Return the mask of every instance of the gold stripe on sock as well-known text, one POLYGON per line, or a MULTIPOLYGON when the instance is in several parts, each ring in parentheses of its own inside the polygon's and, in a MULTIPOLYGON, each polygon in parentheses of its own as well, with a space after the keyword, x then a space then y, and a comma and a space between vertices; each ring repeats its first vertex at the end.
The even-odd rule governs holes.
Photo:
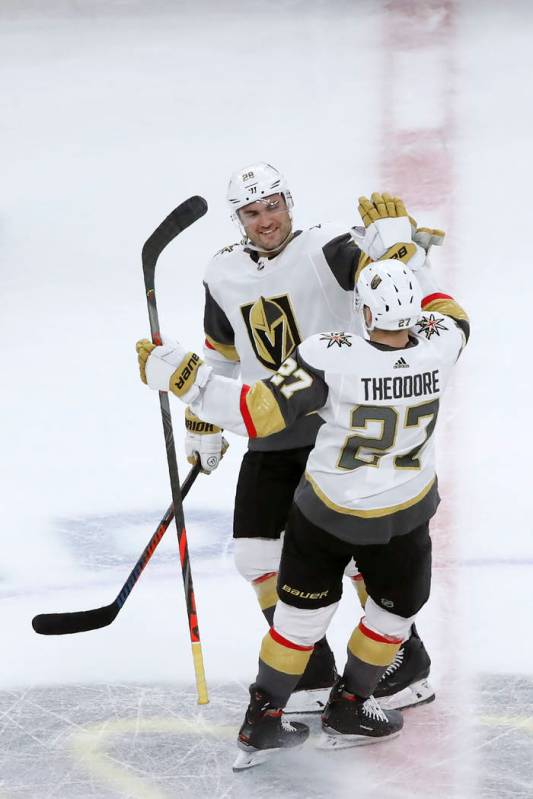
POLYGON ((401 645, 401 642, 390 642, 374 640, 367 635, 362 631, 359 625, 354 631, 348 643, 348 650, 356 657, 360 660, 368 664, 376 666, 387 666, 391 664, 395 656, 401 645))
POLYGON ((277 585, 277 573, 273 573, 264 580, 257 581, 253 581, 252 585, 256 593, 259 604, 263 611, 268 608, 273 606, 278 602, 277 585))
POLYGON ((364 609, 368 598, 368 594, 367 592, 365 583, 361 574, 356 577, 352 578, 353 583, 356 591, 362 608, 364 609))
POLYGON ((312 652, 312 648, 304 650, 300 649, 295 649, 285 646, 272 638, 269 631, 264 637, 262 643, 260 653, 260 660, 273 669, 291 675, 300 675, 304 672, 312 652))

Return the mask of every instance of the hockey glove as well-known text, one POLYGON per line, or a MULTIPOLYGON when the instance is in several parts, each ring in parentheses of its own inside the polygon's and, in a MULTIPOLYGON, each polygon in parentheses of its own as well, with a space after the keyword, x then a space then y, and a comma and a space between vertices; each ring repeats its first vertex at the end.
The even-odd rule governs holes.
POLYGON ((371 196, 371 200, 363 196, 359 198, 359 204, 358 209, 366 229, 364 237, 357 240, 359 247, 374 261, 382 259, 395 258, 409 264, 411 268, 416 268, 422 264, 425 256, 421 248, 411 240, 412 235, 411 220, 407 213, 405 206, 402 200, 387 193, 382 194, 375 192, 371 196))
POLYGON ((200 388, 197 383, 199 370, 203 362, 196 353, 188 351, 178 342, 166 339, 162 346, 157 346, 144 338, 136 343, 141 380, 154 390, 163 391, 171 391, 183 401, 188 403, 193 401, 199 394, 200 388))
POLYGON ((432 246, 442 246, 446 233, 439 229, 434 229, 423 227, 417 227, 415 222, 415 229, 412 234, 412 240, 417 244, 424 249, 427 254, 432 246))
POLYGON ((194 415, 188 407, 185 412, 185 426, 187 430, 185 440, 185 452, 189 463, 195 464, 199 457, 202 472, 209 474, 216 469, 229 445, 223 435, 220 427, 203 421, 194 415))

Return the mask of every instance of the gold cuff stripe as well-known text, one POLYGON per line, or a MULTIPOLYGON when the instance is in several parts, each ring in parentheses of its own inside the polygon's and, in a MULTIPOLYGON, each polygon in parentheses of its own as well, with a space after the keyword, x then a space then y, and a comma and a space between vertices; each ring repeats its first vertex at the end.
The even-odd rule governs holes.
POLYGON ((203 362, 201 358, 194 352, 188 352, 185 356, 180 364, 171 376, 169 383, 169 388, 176 396, 181 397, 191 389, 196 379, 196 374, 199 367, 203 362))
POLYGON ((278 599, 277 588, 277 573, 276 573, 262 582, 254 582, 253 587, 256 593, 261 610, 264 610, 273 606, 277 603, 278 599))
POLYGON ((206 340, 210 346, 226 358, 231 361, 237 362, 240 360, 239 355, 234 345, 221 344, 206 334, 206 340))
POLYGON ((436 299, 423 306, 423 312, 429 312, 429 311, 441 313, 455 319, 468 321, 468 316, 462 307, 453 299, 436 299))
POLYGON ((401 242, 395 244, 387 250, 379 260, 392 259, 398 260, 404 263, 408 263, 415 254, 417 249, 415 244, 412 242, 401 242))
POLYGON ((267 387, 263 381, 258 381, 250 388, 245 397, 246 405, 256 431, 258 437, 262 437, 267 436, 285 429, 286 424, 276 399, 271 390, 267 387))
POLYGON ((297 675, 303 674, 313 650, 299 650, 286 647, 274 640, 268 632, 263 639, 260 652, 260 659, 271 668, 286 674, 297 675))
POLYGON ((435 236, 444 238, 446 235, 445 231, 440 229, 436 229, 425 227, 420 227, 416 228, 416 222, 415 227, 418 232, 430 234, 435 236))
POLYGON ((221 433, 221 428, 213 424, 204 421, 199 418, 187 407, 185 411, 185 426, 187 430, 193 433, 206 434, 221 433))
POLYGON ((425 486, 419 494, 412 498, 396 505, 386 507, 377 509, 367 509, 369 510, 347 508, 333 502, 322 490, 306 470, 305 476, 318 498, 329 508, 337 513, 364 518, 379 518, 411 507, 423 499, 429 492, 435 483, 436 477, 433 477, 431 481, 425 486))
POLYGON ((376 641, 368 637, 357 627, 352 634, 348 643, 348 649, 351 654, 366 663, 375 666, 387 666, 391 664, 402 643, 389 643, 376 641))

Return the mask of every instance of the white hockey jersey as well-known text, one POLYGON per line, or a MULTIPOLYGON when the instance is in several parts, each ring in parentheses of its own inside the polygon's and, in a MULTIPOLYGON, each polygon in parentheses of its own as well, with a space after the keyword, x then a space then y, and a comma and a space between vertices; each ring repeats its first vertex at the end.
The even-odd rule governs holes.
MULTIPOLYGON (((345 329, 354 325, 353 290, 356 274, 368 260, 345 229, 330 224, 296 232, 287 246, 273 258, 260 257, 243 243, 224 248, 208 264, 204 281, 206 293, 204 324, 206 337, 205 360, 219 375, 236 376, 238 369, 227 368, 232 363, 239 366, 241 381, 249 384, 272 375, 295 350, 303 340, 323 329, 345 329)), ((321 420, 314 414, 297 420, 291 428, 263 440, 254 438, 249 444, 252 449, 284 449, 313 444, 321 420)))
POLYGON ((273 376, 249 386, 212 375, 192 407, 194 412, 226 428, 252 436, 265 436, 292 424, 295 419, 318 409, 324 422, 308 461, 305 475, 295 494, 295 501, 308 519, 342 540, 359 544, 384 543, 394 536, 408 533, 433 515, 439 502, 435 469, 434 430, 439 410, 439 402, 451 372, 468 336, 467 314, 449 297, 439 293, 426 298, 424 316, 411 332, 408 347, 398 349, 368 341, 353 333, 326 333, 314 335, 300 345, 273 376), (453 317, 430 309, 446 308, 453 317))

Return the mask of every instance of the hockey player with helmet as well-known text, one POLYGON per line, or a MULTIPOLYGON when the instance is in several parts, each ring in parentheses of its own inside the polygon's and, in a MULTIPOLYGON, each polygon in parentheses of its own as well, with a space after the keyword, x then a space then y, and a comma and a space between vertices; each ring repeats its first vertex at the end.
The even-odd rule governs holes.
MULTIPOLYGON (((301 341, 319 330, 353 328, 352 293, 357 275, 370 259, 403 252, 397 242, 405 243, 408 253, 400 256, 418 261, 426 254, 411 241, 412 230, 402 202, 384 195, 372 195, 376 203, 363 200, 360 209, 368 230, 358 246, 351 232, 334 225, 316 226, 308 230, 293 230, 292 218, 293 198, 283 174, 267 163, 256 163, 231 175, 227 197, 232 215, 244 238, 241 242, 222 249, 208 264, 205 276, 205 361, 219 375, 239 378, 247 384, 274 374, 301 341)), ((263 439, 252 439, 242 462, 236 492, 234 518, 234 551, 237 570, 254 588, 266 621, 271 625, 277 598, 276 585, 282 538, 292 497, 303 473, 308 456, 322 422, 316 413, 296 420, 291 428, 263 439)), ((404 668, 396 668, 402 659, 416 661, 416 683, 429 675, 430 658, 413 628, 413 635, 380 687, 382 700, 395 708, 430 700, 434 695, 426 681, 422 690, 415 690, 404 668)), ((293 710, 320 710, 336 675, 333 655, 326 640, 318 644, 290 705, 293 710)), ((224 450, 221 430, 197 418, 188 408, 186 412, 186 452, 191 462, 198 456, 206 473, 217 467, 224 450)), ((354 582, 363 603, 366 595, 361 579, 354 582)))
POLYGON ((355 294, 356 309, 363 317, 369 340, 348 332, 315 334, 301 344, 273 376, 248 386, 217 375, 204 363, 183 374, 192 354, 176 343, 159 348, 145 340, 137 344, 142 377, 153 389, 168 389, 190 404, 194 412, 216 421, 219 425, 254 438, 285 430, 301 417, 318 410, 324 420, 297 491, 286 528, 278 582, 279 597, 272 627, 262 641, 257 678, 250 689, 250 702, 239 735, 240 754, 233 768, 239 770, 261 762, 276 749, 301 744, 309 734, 305 724, 287 722, 281 712, 313 653, 314 643, 322 638, 341 598, 344 567, 354 557, 366 582, 368 594, 364 615, 349 639, 345 671, 333 687, 322 718, 324 748, 340 748, 387 739, 399 733, 404 723, 400 711, 381 709, 372 695, 381 677, 394 660, 431 588, 431 542, 428 523, 439 503, 435 463, 434 431, 441 397, 452 370, 469 336, 467 315, 450 297, 435 290, 427 265, 415 272, 401 262, 387 259, 368 266, 358 278, 355 294))

